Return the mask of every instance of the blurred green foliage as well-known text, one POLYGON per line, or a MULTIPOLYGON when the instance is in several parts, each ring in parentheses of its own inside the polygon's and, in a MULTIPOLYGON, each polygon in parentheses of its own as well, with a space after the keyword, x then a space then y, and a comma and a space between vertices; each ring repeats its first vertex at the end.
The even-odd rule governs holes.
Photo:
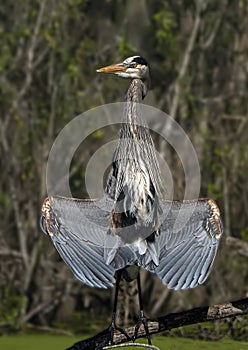
POLYGON ((26 301, 26 298, 19 295, 15 289, 10 285, 3 281, 0 281, 0 333, 5 329, 11 332, 15 331, 20 330, 21 326, 20 320, 22 311, 26 301))

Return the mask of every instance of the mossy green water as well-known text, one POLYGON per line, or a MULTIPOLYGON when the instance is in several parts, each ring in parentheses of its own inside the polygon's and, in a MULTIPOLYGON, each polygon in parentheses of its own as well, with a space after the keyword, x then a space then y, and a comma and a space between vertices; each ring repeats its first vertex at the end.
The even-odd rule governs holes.
MULTIPOLYGON (((0 337, 0 349, 5 350, 64 350, 68 347, 72 345, 76 342, 82 339, 82 337, 72 337, 49 335, 42 335, 27 335, 5 336, 0 337)), ((157 346, 162 350, 194 350, 198 349, 219 350, 248 350, 248 343, 235 341, 228 339, 224 339, 217 341, 204 341, 182 338, 158 337, 153 339, 153 344, 157 346)))

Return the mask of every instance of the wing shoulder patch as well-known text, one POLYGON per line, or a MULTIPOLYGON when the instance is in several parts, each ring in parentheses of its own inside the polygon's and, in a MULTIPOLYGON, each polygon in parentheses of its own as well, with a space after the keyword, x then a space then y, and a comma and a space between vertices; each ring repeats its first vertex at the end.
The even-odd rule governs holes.
MULTIPOLYGON (((51 199, 52 198, 48 197, 44 200, 41 211, 42 213, 42 219, 45 218, 43 219, 41 224, 42 228, 43 231, 50 236, 53 236, 56 231, 52 229, 54 220, 55 220, 56 223, 56 219, 52 214, 51 203, 51 199)), ((57 223, 56 224, 57 226, 57 223)))
POLYGON ((219 208, 214 200, 210 199, 206 199, 206 202, 208 209, 209 216, 206 219, 204 223, 204 227, 209 236, 218 240, 221 238, 223 232, 223 228, 222 223, 220 217, 220 212, 219 208))

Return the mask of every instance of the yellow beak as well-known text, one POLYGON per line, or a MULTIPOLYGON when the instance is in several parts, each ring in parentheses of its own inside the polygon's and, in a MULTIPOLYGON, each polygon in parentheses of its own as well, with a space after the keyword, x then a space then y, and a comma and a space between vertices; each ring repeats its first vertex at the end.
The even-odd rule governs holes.
POLYGON ((117 64, 116 64, 108 66, 98 69, 97 68, 97 72, 106 73, 111 73, 122 72, 126 70, 128 68, 122 64, 124 63, 119 63, 117 64))

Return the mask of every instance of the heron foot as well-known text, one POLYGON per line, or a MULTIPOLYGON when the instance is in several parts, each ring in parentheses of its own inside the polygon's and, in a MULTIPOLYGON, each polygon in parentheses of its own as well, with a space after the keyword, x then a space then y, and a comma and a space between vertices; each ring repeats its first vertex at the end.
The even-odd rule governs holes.
POLYGON ((135 333, 134 331, 133 341, 135 341, 137 339, 139 330, 142 325, 144 326, 144 328, 148 342, 149 345, 153 345, 152 344, 149 332, 148 325, 148 321, 144 314, 143 310, 141 310, 140 313, 138 321, 135 327, 135 333))
POLYGON ((108 329, 109 329, 110 335, 110 344, 113 345, 114 334, 116 330, 122 334, 126 337, 127 341, 131 341, 132 339, 126 331, 122 328, 116 325, 115 316, 115 314, 112 315, 112 320, 108 329))

